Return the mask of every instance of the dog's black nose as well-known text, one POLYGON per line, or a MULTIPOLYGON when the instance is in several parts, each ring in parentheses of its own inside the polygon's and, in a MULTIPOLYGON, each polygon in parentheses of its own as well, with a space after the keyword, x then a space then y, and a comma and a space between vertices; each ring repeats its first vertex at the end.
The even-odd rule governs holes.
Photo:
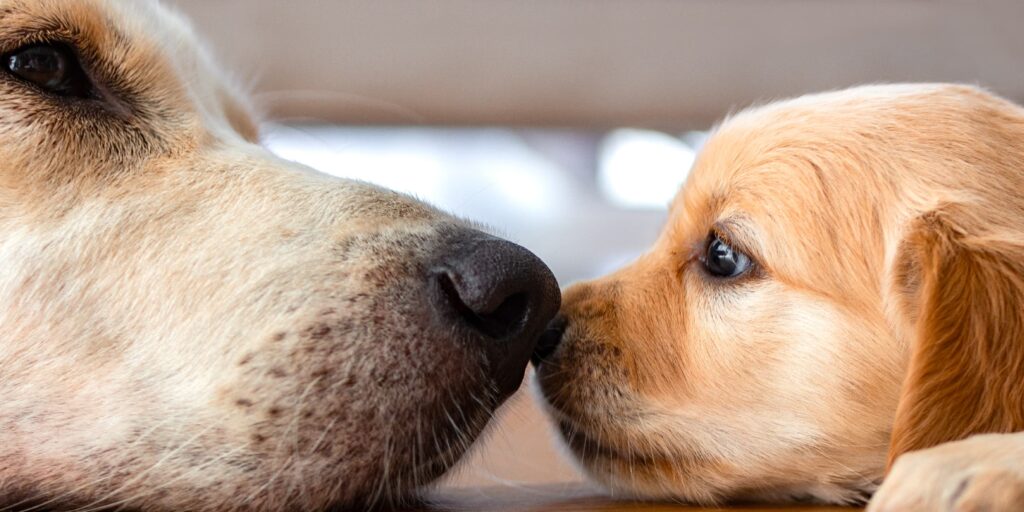
POLYGON ((560 307, 560 293, 557 282, 548 267, 533 253, 514 243, 481 234, 454 244, 453 250, 431 273, 436 305, 443 321, 453 323, 458 329, 470 333, 483 344, 493 376, 500 392, 508 395, 518 388, 539 335, 560 307))
POLYGON ((561 342, 568 324, 568 319, 563 315, 558 315, 549 323, 547 327, 541 335, 536 345, 534 352, 531 357, 531 360, 535 366, 538 365, 551 356, 561 342))

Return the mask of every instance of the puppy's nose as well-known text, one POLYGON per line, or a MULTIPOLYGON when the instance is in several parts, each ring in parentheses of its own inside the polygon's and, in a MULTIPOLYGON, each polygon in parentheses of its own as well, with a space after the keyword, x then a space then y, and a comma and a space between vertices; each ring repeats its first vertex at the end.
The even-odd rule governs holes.
POLYGON ((524 248, 513 243, 481 234, 470 242, 457 244, 457 249, 432 271, 431 276, 435 290, 435 301, 442 318, 483 345, 495 381, 501 394, 510 394, 518 388, 539 335, 560 307, 560 293, 556 280, 546 265, 536 256, 524 248))
POLYGON ((531 361, 537 366, 552 355, 561 342, 568 324, 568 319, 563 315, 559 314, 550 322, 545 330, 541 335, 536 345, 534 352, 531 357, 531 361))

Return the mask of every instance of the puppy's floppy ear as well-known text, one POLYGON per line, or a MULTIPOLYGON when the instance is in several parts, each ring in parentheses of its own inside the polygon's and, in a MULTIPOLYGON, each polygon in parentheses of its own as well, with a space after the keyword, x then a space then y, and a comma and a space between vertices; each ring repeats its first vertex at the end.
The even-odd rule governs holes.
POLYGON ((912 220, 900 245, 892 275, 896 303, 911 334, 909 365, 895 419, 888 458, 889 468, 900 454, 983 432, 1008 432, 1024 430, 1024 239, 1018 231, 998 226, 1001 215, 989 206, 966 203, 947 203, 912 220))

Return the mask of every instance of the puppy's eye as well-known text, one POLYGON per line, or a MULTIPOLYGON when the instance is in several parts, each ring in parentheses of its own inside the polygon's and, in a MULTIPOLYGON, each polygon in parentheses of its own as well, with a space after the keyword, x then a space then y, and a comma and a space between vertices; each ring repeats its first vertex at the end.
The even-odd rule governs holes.
POLYGON ((69 47, 59 44, 40 44, 24 47, 4 56, 3 63, 7 72, 23 80, 31 83, 51 93, 62 96, 87 98, 92 96, 92 85, 74 53, 69 47))
POLYGON ((704 266, 709 273, 715 276, 725 278, 737 277, 747 271, 751 265, 751 261, 748 256, 730 246, 716 234, 712 233, 709 237, 705 255, 703 259, 704 266))

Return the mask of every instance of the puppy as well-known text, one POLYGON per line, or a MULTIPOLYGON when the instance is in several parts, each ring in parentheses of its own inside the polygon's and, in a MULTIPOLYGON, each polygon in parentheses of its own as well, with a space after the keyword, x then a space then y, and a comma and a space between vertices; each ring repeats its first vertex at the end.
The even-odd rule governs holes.
POLYGON ((559 290, 549 270, 531 253, 407 197, 368 184, 331 178, 278 159, 259 146, 257 125, 244 99, 195 41, 185 21, 154 2, 105 0, 0 0, 0 373, 0 509, 284 510, 318 510, 400 500, 453 465, 501 401, 518 387, 538 335, 558 310, 559 290))
POLYGON ((895 85, 865 87, 799 98, 745 111, 725 121, 708 141, 671 209, 669 221, 652 249, 634 263, 606 277, 574 285, 564 292, 562 310, 535 353, 539 393, 573 456, 589 475, 618 494, 706 503, 736 500, 775 501, 805 500, 837 504, 862 504, 876 491, 891 461, 895 462, 872 510, 1013 510, 1024 510, 1024 433, 1024 397, 1024 109, 975 88, 955 85, 895 85), (946 445, 979 432, 989 435, 946 445))

